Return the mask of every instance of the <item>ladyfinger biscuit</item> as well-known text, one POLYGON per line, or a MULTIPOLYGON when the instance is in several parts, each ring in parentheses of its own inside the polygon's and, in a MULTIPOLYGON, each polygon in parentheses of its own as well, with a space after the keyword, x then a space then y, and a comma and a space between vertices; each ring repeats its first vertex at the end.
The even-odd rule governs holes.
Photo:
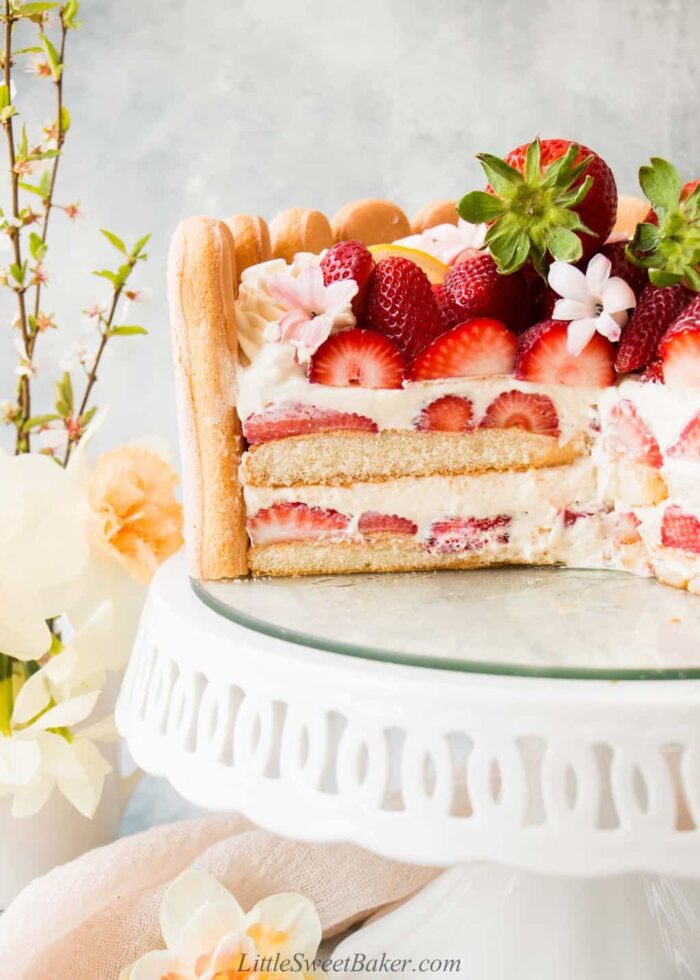
POLYGON ((270 260, 272 256, 270 234, 267 224, 263 218, 255 215, 245 214, 235 214, 226 222, 232 233, 235 247, 235 259, 238 282, 245 268, 270 260))
POLYGON ((411 230, 409 222, 403 211, 394 203, 380 199, 363 199, 346 204, 337 212, 331 223, 335 242, 351 239, 357 240, 367 245, 389 243, 409 235, 411 230))
POLYGON ((420 234, 425 230, 441 224, 450 224, 457 225, 458 217, 455 200, 438 200, 427 204, 416 213, 411 224, 412 234, 420 234))
POLYGON ((325 215, 318 211, 301 208, 293 208, 276 214, 270 224, 270 231, 272 254, 274 258, 282 258, 290 263, 297 252, 320 252, 334 244, 330 225, 325 215))
POLYGON ((233 578, 248 574, 244 503, 238 473, 243 447, 236 407, 237 343, 234 304, 236 293, 235 252, 232 233, 225 223, 204 217, 193 217, 183 222, 175 232, 169 251, 168 288, 176 377, 183 471, 186 530, 190 575, 203 579, 233 578))
POLYGON ((630 196, 620 196, 618 200, 617 215, 612 234, 625 234, 629 237, 633 236, 638 223, 643 222, 650 209, 650 204, 646 199, 630 196))

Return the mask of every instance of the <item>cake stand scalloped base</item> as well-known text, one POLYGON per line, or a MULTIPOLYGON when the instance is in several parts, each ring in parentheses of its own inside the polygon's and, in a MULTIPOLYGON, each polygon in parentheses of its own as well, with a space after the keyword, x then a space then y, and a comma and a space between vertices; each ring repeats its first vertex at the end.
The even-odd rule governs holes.
POLYGON ((700 879, 700 685, 695 681, 578 681, 480 675, 361 660, 313 649, 236 625, 206 607, 193 593, 180 555, 163 566, 154 580, 117 710, 117 723, 139 765, 167 777, 186 798, 211 809, 240 811, 271 831, 305 840, 354 842, 389 857, 444 867, 474 862, 446 873, 410 903, 346 941, 342 948, 396 948, 396 955, 441 956, 458 947, 469 980, 530 980, 661 980, 695 976, 700 952, 688 945, 700 916, 697 885, 654 877, 700 879))

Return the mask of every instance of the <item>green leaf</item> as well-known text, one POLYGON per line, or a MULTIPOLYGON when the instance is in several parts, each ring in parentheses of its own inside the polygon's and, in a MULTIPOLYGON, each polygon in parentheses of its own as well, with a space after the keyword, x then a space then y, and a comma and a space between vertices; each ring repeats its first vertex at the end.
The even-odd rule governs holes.
POLYGON ((0 122, 5 122, 17 113, 16 106, 10 105, 1 110, 0 111, 0 122))
POLYGON ((541 178, 541 144, 538 136, 527 147, 524 171, 525 173, 525 179, 526 183, 531 183, 538 182, 541 178))
POLYGON ((145 335, 149 332, 143 327, 134 325, 123 325, 110 328, 109 333, 111 335, 123 336, 138 335, 145 335))
POLYGON ((60 128, 62 133, 67 133, 70 128, 72 120, 70 113, 66 106, 62 106, 60 116, 60 128))
POLYGON ((42 15, 58 7, 60 3, 56 2, 26 2, 20 7, 19 14, 20 17, 34 17, 42 15))
POLYGON ((34 54, 38 53, 42 53, 42 48, 39 46, 31 46, 27 47, 13 51, 13 57, 31 53, 34 54))
POLYGON ((496 156, 485 153, 477 154, 477 159, 481 162, 482 168, 489 182, 497 193, 509 195, 517 187, 523 183, 523 176, 518 171, 496 156))
POLYGON ((664 270, 656 269, 652 269, 649 274, 649 278, 652 283, 657 286, 664 287, 673 285, 681 281, 682 277, 680 274, 672 273, 664 270))
POLYGON ((567 193, 558 198, 559 205, 566 208, 573 208, 582 202, 590 190, 593 184, 593 180, 590 176, 586 176, 583 182, 578 186, 573 188, 567 193))
POLYGON ((42 194, 45 199, 48 199, 51 191, 51 174, 46 170, 40 177, 38 185, 42 194))
POLYGON ((8 107, 11 103, 9 88, 5 83, 0 86, 0 110, 8 107))
POLYGON ((68 0, 63 10, 62 18, 64 26, 70 29, 75 29, 80 25, 76 20, 79 8, 78 0, 68 0))
POLYGON ((23 428, 25 432, 35 428, 41 427, 61 418, 61 415, 57 414, 45 414, 31 417, 24 423, 23 428))
POLYGON ((19 187, 23 189, 24 191, 35 194, 38 196, 43 197, 42 190, 38 186, 19 181, 19 187))
POLYGON ((661 234, 659 229, 656 225, 649 223, 642 223, 637 226, 633 242, 634 247, 642 251, 647 252, 654 251, 658 246, 661 234))
POLYGON ((81 427, 85 428, 90 422, 93 418, 97 411, 97 406, 93 406, 84 413, 80 418, 81 427))
POLYGON ((143 249, 153 236, 149 233, 138 240, 134 246, 131 253, 132 257, 141 257, 141 253, 143 249))
POLYGON ((582 254, 582 245, 580 240, 576 234, 568 229, 560 227, 555 227, 548 232, 547 239, 547 247, 555 259, 567 262, 573 262, 578 260, 582 254))
POLYGON ((639 173, 639 182, 646 196, 653 205, 666 211, 674 210, 678 205, 682 183, 680 175, 676 168, 670 163, 661 158, 653 157, 650 165, 641 167, 639 173))
POLYGON ((44 243, 39 235, 35 232, 31 232, 29 240, 30 254, 35 261, 40 262, 43 258, 48 250, 48 246, 44 243))
POLYGON ((41 41, 43 49, 52 72, 52 76, 55 81, 59 80, 62 74, 63 66, 58 52, 48 37, 42 33, 41 36, 41 41))
POLYGON ((60 416, 64 418, 71 414, 73 410, 73 389, 70 374, 66 372, 61 380, 54 385, 55 389, 56 399, 55 407, 60 416))
POLYGON ((116 286, 119 285, 119 278, 116 274, 109 270, 101 270, 99 271, 94 271, 91 273, 95 276, 100 277, 106 279, 116 286))
POLYGON ((117 235, 106 229, 100 229, 103 236, 119 251, 124 254, 127 254, 127 250, 124 243, 117 235))
POLYGON ((500 198, 482 191, 473 191, 462 198, 457 206, 457 211, 463 219, 474 224, 493 221, 504 213, 504 203, 500 198))
POLYGON ((563 155, 557 159, 546 168, 542 181, 542 186, 547 188, 564 187, 568 187, 571 182, 568 176, 570 171, 579 152, 579 147, 575 144, 571 144, 563 155))
POLYGON ((20 158, 27 158, 29 150, 28 138, 26 129, 26 125, 23 125, 21 139, 17 149, 17 156, 20 158))
POLYGON ((28 264, 26 261, 20 266, 16 263, 12 263, 9 267, 11 275, 19 285, 23 285, 25 280, 28 264))
POLYGON ((691 289, 696 292, 700 292, 700 274, 697 269, 691 267, 687 267, 684 274, 684 280, 691 289))

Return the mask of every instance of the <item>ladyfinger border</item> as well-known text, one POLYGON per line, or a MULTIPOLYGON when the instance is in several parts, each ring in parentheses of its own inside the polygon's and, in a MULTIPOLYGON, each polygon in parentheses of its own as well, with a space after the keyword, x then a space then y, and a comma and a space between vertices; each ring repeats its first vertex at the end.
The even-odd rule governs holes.
POLYGON ((245 528, 245 507, 238 473, 244 446, 235 406, 238 360, 234 304, 237 288, 234 239, 226 223, 207 217, 191 217, 180 224, 171 241, 168 264, 168 292, 176 382, 182 464, 187 549, 190 573, 194 578, 216 580, 248 575, 248 540, 245 528))

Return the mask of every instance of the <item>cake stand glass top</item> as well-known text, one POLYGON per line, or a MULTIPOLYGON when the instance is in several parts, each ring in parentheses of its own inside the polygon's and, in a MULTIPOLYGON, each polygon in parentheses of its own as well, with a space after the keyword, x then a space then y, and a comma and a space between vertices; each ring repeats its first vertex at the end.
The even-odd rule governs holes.
POLYGON ((400 575, 363 575, 193 583, 196 594, 217 613, 246 628, 304 646, 367 659, 468 672, 550 677, 625 679, 700 678, 700 597, 623 573, 535 568, 511 568, 460 572, 413 573, 400 575))

